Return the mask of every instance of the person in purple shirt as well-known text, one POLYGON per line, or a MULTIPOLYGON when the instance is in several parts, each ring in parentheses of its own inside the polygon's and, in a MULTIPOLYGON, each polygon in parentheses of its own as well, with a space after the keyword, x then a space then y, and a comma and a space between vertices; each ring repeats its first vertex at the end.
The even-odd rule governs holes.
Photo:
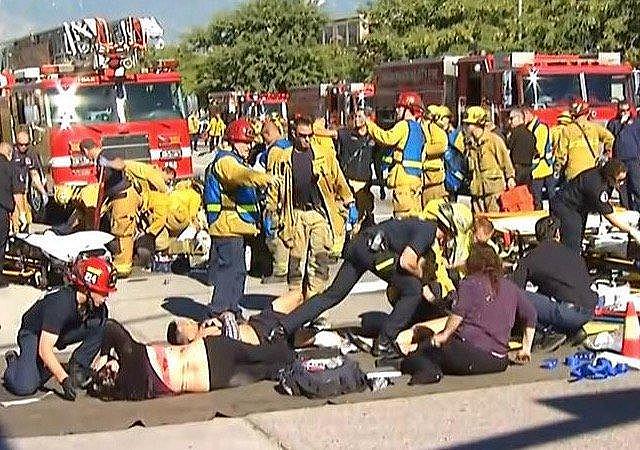
POLYGON ((516 320, 524 326, 522 349, 516 354, 515 362, 521 364, 529 362, 537 317, 535 308, 526 298, 523 291, 511 281, 502 277, 502 260, 488 244, 480 243, 474 246, 467 262, 467 277, 461 282, 458 290, 454 297, 452 312, 449 316, 444 330, 434 335, 429 342, 422 343, 417 350, 404 359, 400 365, 402 372, 412 375, 411 384, 426 384, 440 381, 443 374, 458 375, 469 375, 506 371, 509 362, 507 356, 510 334, 516 320))

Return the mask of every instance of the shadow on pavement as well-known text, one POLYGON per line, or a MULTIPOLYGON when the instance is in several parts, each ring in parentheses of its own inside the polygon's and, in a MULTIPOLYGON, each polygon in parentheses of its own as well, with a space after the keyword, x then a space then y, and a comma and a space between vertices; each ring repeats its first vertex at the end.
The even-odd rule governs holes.
POLYGON ((552 442, 565 440, 570 437, 586 434, 640 420, 640 409, 637 405, 640 401, 640 388, 619 391, 586 395, 561 397, 540 400, 539 403, 558 409, 573 415, 573 419, 479 440, 446 448, 450 449, 488 449, 521 448, 547 444, 552 442))
POLYGON ((208 316, 208 307, 190 298, 184 297, 166 297, 162 304, 162 308, 174 315, 184 317, 190 318, 197 321, 201 321, 208 316))

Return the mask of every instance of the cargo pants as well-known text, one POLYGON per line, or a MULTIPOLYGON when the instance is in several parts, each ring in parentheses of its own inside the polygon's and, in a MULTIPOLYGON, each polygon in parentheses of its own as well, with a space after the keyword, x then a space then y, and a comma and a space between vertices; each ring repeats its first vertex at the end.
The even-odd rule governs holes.
POLYGON ((132 270, 133 260, 134 237, 136 233, 136 223, 138 213, 142 206, 142 198, 132 185, 111 201, 111 232, 116 238, 118 242, 118 250, 114 257, 114 265, 119 277, 126 277, 130 275, 132 270))

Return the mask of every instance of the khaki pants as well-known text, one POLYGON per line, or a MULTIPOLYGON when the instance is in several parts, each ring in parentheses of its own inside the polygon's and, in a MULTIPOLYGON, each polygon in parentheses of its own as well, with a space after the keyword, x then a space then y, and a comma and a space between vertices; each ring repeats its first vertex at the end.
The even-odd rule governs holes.
POLYGON ((329 279, 329 255, 332 245, 331 232, 328 219, 321 213, 315 210, 305 211, 294 209, 295 237, 293 246, 290 254, 288 276, 290 289, 299 289, 302 285, 302 291, 307 299, 325 290, 329 279), (304 261, 303 270, 299 267, 304 261))
POLYGON ((118 241, 118 252, 114 257, 114 267, 120 277, 126 277, 130 275, 133 263, 133 253, 134 237, 136 233, 136 220, 139 209, 142 207, 142 200, 139 194, 133 187, 130 187, 115 199, 111 201, 111 233, 115 236, 118 241))
POLYGON ((347 180, 353 191, 357 209, 358 209, 360 221, 369 221, 373 224, 374 198, 370 188, 370 183, 353 180, 347 180))
POLYGON ((279 237, 274 237, 276 238, 266 240, 266 244, 273 256, 273 276, 286 276, 288 272, 289 259, 290 255, 290 250, 279 237))
POLYGON ((393 190, 393 212, 395 218, 414 217, 419 216, 422 210, 422 202, 421 195, 422 187, 421 183, 417 183, 414 185, 404 185, 396 186, 393 190))
POLYGON ((26 223, 26 230, 23 231, 29 232, 29 226, 33 221, 31 209, 30 205, 27 199, 27 194, 14 194, 15 202, 15 207, 11 217, 13 232, 17 233, 21 231, 20 215, 21 211, 25 213, 26 223))
POLYGON ((472 196, 472 209, 474 213, 483 212, 499 212, 500 210, 498 201, 500 194, 489 194, 484 196, 472 196))
POLYGON ((447 198, 448 194, 443 184, 437 184, 433 185, 425 185, 422 192, 422 207, 424 208, 430 200, 438 199, 447 198))

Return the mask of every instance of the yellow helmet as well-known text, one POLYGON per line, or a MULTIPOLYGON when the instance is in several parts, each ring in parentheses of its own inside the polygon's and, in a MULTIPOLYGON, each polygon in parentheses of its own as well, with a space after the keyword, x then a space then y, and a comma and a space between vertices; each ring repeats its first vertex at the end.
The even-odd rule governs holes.
POLYGON ((485 109, 479 106, 471 106, 466 110, 466 114, 464 120, 463 118, 463 123, 472 124, 480 126, 483 126, 487 120, 487 113, 485 109))
POLYGON ((434 104, 430 104, 427 108, 427 118, 434 120, 441 115, 439 113, 439 106, 434 104))
POLYGON ((423 219, 436 221, 450 232, 452 236, 469 232, 473 224, 473 215, 469 207, 460 203, 451 203, 444 199, 436 199, 428 201, 421 215, 423 219))
POLYGON ((446 117, 451 118, 454 116, 453 115, 450 109, 445 105, 441 105, 440 107, 439 105, 439 116, 442 117, 446 117))
POLYGON ((65 206, 69 204, 78 194, 80 187, 72 185, 67 184, 55 186, 54 193, 54 199, 59 205, 65 206))
POLYGON ((571 114, 569 111, 563 111, 557 116, 556 120, 558 124, 567 124, 571 123, 572 119, 571 114))

